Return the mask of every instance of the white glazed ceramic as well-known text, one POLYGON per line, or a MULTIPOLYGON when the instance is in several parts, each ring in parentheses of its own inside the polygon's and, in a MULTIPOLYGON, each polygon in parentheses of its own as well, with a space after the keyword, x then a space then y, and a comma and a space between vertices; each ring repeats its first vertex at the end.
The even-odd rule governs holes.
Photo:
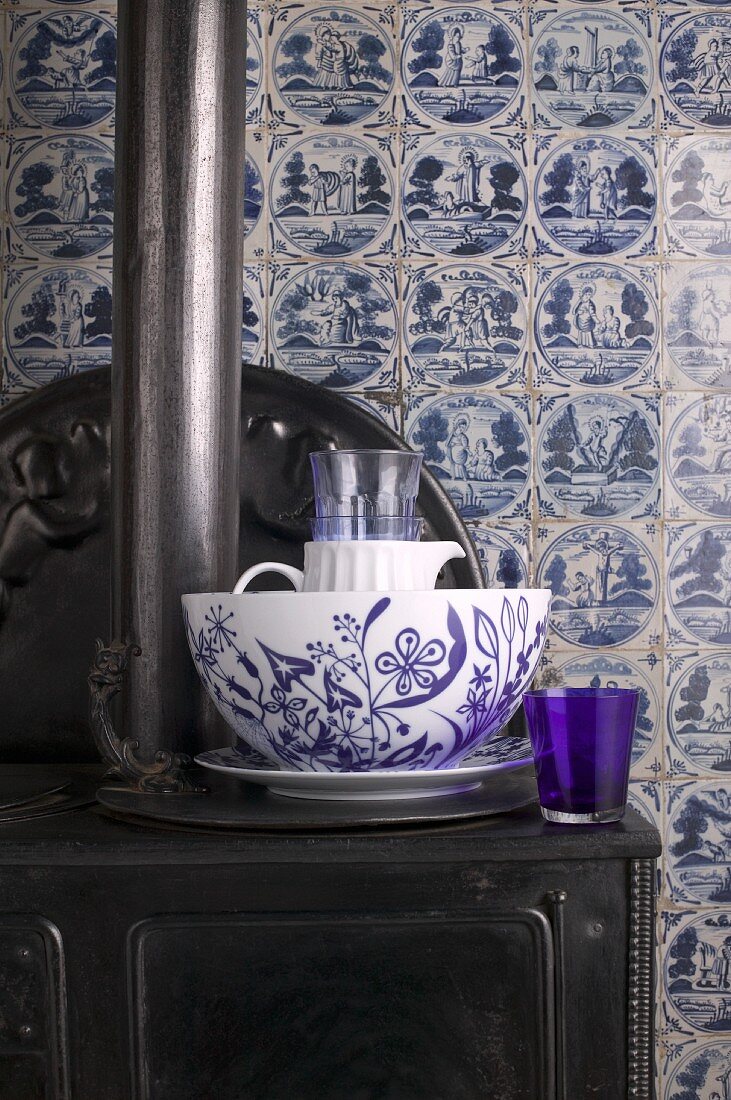
POLYGON ((183 596, 187 636, 198 672, 218 708, 242 740, 273 761, 301 771, 342 772, 384 769, 435 769, 455 767, 463 757, 492 738, 509 720, 534 675, 545 640, 551 592, 515 589, 369 593, 323 593, 198 594, 183 596))
POLYGON ((243 574, 234 588, 234 594, 242 594, 256 577, 269 571, 283 574, 298 592, 380 592, 434 589, 438 572, 449 559, 466 557, 464 549, 455 542, 405 542, 394 540, 374 540, 370 541, 327 541, 306 543, 304 549, 304 572, 283 563, 269 562, 258 563, 243 574))
POLYGON ((252 783, 265 786, 274 794, 290 797, 321 800, 355 801, 424 798, 474 790, 495 773, 506 772, 532 763, 531 747, 529 741, 519 738, 499 738, 491 744, 474 750, 456 768, 412 771, 392 770, 361 771, 345 773, 305 772, 273 765, 260 754, 243 744, 202 753, 196 757, 196 762, 209 769, 252 783))

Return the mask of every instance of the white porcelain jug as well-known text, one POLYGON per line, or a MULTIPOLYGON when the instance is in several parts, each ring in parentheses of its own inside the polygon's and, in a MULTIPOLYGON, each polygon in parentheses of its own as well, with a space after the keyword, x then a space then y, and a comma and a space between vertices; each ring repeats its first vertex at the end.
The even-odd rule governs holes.
POLYGON ((278 562, 262 562, 245 571, 232 592, 241 595, 255 577, 267 572, 279 573, 287 578, 298 592, 379 591, 422 591, 434 589, 438 572, 448 560, 465 557, 465 550, 455 542, 411 542, 392 540, 309 542, 304 546, 304 571, 278 562))

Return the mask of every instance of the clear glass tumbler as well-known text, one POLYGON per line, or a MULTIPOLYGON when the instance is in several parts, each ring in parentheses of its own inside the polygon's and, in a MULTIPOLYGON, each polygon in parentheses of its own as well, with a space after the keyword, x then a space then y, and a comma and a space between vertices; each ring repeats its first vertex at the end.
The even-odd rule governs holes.
POLYGON ((545 819, 552 822, 571 824, 603 823, 619 820, 625 812, 633 736, 635 730, 639 699, 639 689, 599 688, 552 688, 526 692, 523 698, 529 732, 534 753, 540 805, 545 819))
POLYGON ((414 516, 422 459, 421 455, 404 451, 365 449, 317 451, 310 455, 314 481, 316 517, 325 519, 382 517, 409 518, 414 516))

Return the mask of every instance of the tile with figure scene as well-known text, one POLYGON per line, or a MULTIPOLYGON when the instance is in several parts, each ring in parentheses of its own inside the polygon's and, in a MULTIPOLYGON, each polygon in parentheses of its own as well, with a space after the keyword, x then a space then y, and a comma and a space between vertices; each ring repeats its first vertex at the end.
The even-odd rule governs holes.
POLYGON ((664 118, 667 128, 700 129, 731 128, 731 15, 727 12, 695 12, 689 16, 681 9, 678 13, 663 20, 660 59, 660 77, 662 85, 664 118))
POLYGON ((503 524, 498 526, 481 523, 469 523, 468 530, 478 553, 486 586, 490 588, 515 589, 529 586, 530 572, 530 526, 526 524, 503 524))
POLYGON ((409 268, 405 273, 402 344, 410 383, 416 385, 477 389, 483 387, 524 389, 526 382, 528 319, 527 308, 528 288, 523 274, 514 267, 465 262, 453 265, 433 264, 409 268))
POLYGON ((12 228, 28 251, 46 259, 74 261, 106 252, 111 257, 114 184, 114 156, 111 142, 79 133, 59 135, 38 140, 17 140, 6 186, 6 206, 12 228))
POLYGON ((708 263, 690 261, 669 265, 664 275, 663 324, 665 383, 669 388, 692 389, 728 389, 731 385, 731 262, 708 263))
POLYGON ((683 1048, 681 1056, 673 1066, 666 1069, 664 1076, 663 1100, 731 1100, 731 1043, 719 1040, 709 1042, 707 1033, 698 1037, 702 1041, 688 1042, 683 1048))
POLYGON ((331 262, 283 265, 272 281, 272 302, 270 312, 269 345, 272 364, 327 388, 356 390, 374 387, 381 390, 395 389, 398 379, 398 325, 396 272, 381 264, 331 262))
POLYGON ((616 8, 582 7, 562 10, 559 14, 533 25, 534 32, 529 65, 533 123, 535 127, 567 130, 584 129, 603 132, 614 127, 652 127, 653 120, 654 67, 651 38, 651 25, 641 13, 619 12, 616 8))
POLYGON ((731 650, 694 652, 672 655, 667 662, 667 705, 666 724, 669 740, 667 750, 669 765, 678 776, 685 774, 718 776, 731 771, 731 650))
POLYGON ((538 528, 538 552, 540 559, 537 576, 537 587, 550 588, 553 593, 548 644, 550 649, 558 648, 562 642, 576 647, 594 649, 624 645, 658 644, 658 603, 660 592, 660 579, 658 567, 660 540, 655 524, 625 524, 621 526, 604 522, 577 526, 548 522, 538 528))
POLYGON ((247 135, 244 170, 244 262, 251 262, 264 256, 267 244, 267 219, 265 210, 267 190, 269 184, 265 145, 263 141, 263 135, 258 132, 252 132, 247 135))
POLYGON ((534 264, 534 339, 539 389, 547 384, 591 388, 654 388, 659 360, 660 320, 658 306, 657 265, 642 265, 603 261, 559 266, 534 264))
POLYGON ((243 279, 242 342, 242 361, 249 364, 267 365, 267 339, 265 318, 268 312, 266 267, 263 263, 248 265, 244 264, 243 279))
POLYGON ((665 156, 663 201, 665 222, 663 226, 664 248, 666 255, 683 254, 714 258, 731 257, 731 136, 720 134, 664 139, 665 156))
POLYGON ((391 125, 396 90, 397 62, 392 20, 383 17, 382 7, 377 3, 323 5, 312 0, 306 2, 280 5, 270 21, 270 78, 273 111, 287 122, 330 130, 361 126, 391 125))
POLYGON ((266 12, 262 4, 249 2, 247 6, 246 68, 245 77, 245 96, 246 124, 247 128, 254 128, 266 124, 265 107, 267 65, 267 55, 264 28, 266 12))
POLYGON ((511 152, 506 141, 489 134, 456 131, 452 134, 405 136, 405 160, 401 174, 401 190, 403 250, 406 255, 439 255, 460 261, 491 255, 501 259, 515 253, 521 246, 528 194, 527 174, 519 153, 511 152))
POLYGON ((271 251, 281 255, 311 257, 319 259, 339 259, 353 255, 374 255, 389 227, 394 210, 397 175, 391 152, 372 136, 343 130, 336 132, 312 132, 289 142, 273 162, 270 173, 269 195, 271 214, 273 218, 271 251))
POLYGON ((476 519, 489 516, 528 517, 530 494, 530 411, 528 399, 506 395, 479 394, 455 395, 413 395, 406 410, 405 425, 406 441, 415 449, 421 451, 428 466, 442 483, 465 519, 476 519))
POLYGON ((631 774, 634 778, 658 776, 661 770, 662 684, 662 658, 654 651, 646 652, 636 651, 586 653, 551 650, 541 668, 539 679, 542 686, 549 687, 558 686, 577 687, 637 689, 640 694, 636 726, 633 740, 631 774))
POLYGON ((622 254, 631 257, 657 254, 656 215, 657 211, 655 144, 650 139, 641 141, 633 137, 575 135, 567 140, 556 134, 554 140, 534 139, 536 165, 534 186, 535 226, 540 251, 549 247, 554 254, 564 253, 586 259, 622 254))
POLYGON ((407 123, 473 129, 488 124, 512 123, 514 114, 519 108, 525 73, 523 22, 517 10, 452 5, 448 8, 432 6, 415 22, 404 27, 401 54, 401 79, 411 113, 407 123))
POLYGON ((101 366, 111 366, 112 299, 110 270, 103 273, 92 267, 45 268, 35 272, 12 289, 4 307, 4 337, 9 369, 17 372, 23 389, 32 388, 101 366))
POLYGON ((665 396, 665 517, 678 520, 708 517, 718 519, 731 518, 731 394, 704 395, 674 392, 665 396))
MULTIPOLYGON (((667 785, 673 797, 668 799, 665 846, 666 882, 667 895, 677 904, 708 905, 731 903, 731 782, 690 781, 667 785)), ((731 910, 728 914, 731 930, 731 910)))
POLYGON ((76 131, 104 123, 107 128, 112 124, 115 108, 116 70, 116 32, 114 9, 105 8, 93 13, 47 11, 40 14, 36 8, 33 18, 19 26, 17 33, 11 34, 8 77, 13 95, 29 125, 48 131, 76 131))
POLYGON ((538 511, 541 518, 588 518, 611 519, 622 516, 633 520, 659 515, 661 467, 660 398, 653 394, 575 393, 558 395, 538 395, 535 422, 535 446, 538 511))
POLYGON ((666 645, 672 648, 687 648, 691 646, 730 646, 731 642, 731 524, 666 523, 666 645))

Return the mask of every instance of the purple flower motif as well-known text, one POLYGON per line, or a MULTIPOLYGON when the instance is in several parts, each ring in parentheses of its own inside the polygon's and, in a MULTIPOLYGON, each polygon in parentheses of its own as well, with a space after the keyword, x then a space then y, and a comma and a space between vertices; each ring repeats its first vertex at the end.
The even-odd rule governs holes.
POLYGON ((413 684, 422 690, 428 689, 437 680, 437 675, 432 669, 443 661, 446 654, 446 648, 440 640, 432 639, 422 646, 419 633, 414 628, 407 628, 399 633, 395 642, 396 653, 384 652, 377 657, 375 664, 377 670, 384 675, 399 674, 396 683, 396 693, 402 697, 408 695, 412 690, 413 684))
POLYGON ((212 605, 209 614, 205 614, 205 620, 209 624, 208 631, 212 645, 216 645, 222 650, 227 646, 231 646, 237 635, 230 621, 234 619, 234 613, 230 611, 227 615, 223 615, 222 607, 219 603, 217 612, 212 605))

